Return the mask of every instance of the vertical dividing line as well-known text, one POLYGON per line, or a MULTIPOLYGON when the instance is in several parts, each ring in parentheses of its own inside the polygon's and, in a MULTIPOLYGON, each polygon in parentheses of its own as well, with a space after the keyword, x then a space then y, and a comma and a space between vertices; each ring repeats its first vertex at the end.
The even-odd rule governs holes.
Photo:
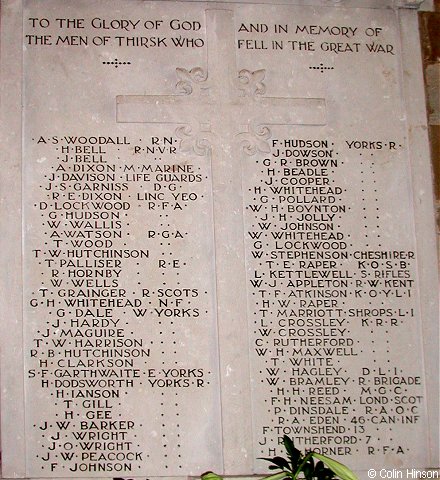
POLYGON ((215 112, 210 120, 217 140, 212 152, 212 171, 214 227, 217 293, 217 308, 220 374, 224 471, 229 474, 249 474, 252 470, 252 438, 249 363, 249 348, 247 314, 245 264, 243 241, 244 237, 241 162, 234 145, 236 119, 233 118, 232 103, 239 93, 236 89, 235 80, 237 76, 235 60, 233 11, 227 10, 213 10, 206 10, 208 49, 208 77, 216 107, 215 112))

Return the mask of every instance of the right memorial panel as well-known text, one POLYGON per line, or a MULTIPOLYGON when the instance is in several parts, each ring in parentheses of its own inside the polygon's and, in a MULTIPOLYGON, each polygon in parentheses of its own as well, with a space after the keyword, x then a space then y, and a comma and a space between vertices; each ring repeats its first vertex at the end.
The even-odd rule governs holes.
MULTIPOLYGON (((265 26, 265 14, 246 14, 245 8, 235 17, 240 68, 265 67, 266 95, 280 97, 303 96, 324 98, 326 109, 326 126, 271 126, 267 150, 242 159, 251 379, 254 437, 254 448, 258 457, 271 457, 282 454, 282 436, 289 435, 300 450, 314 450, 360 469, 385 467, 421 467, 427 465, 427 420, 417 255, 417 236, 414 225, 414 202, 407 132, 408 127, 402 96, 400 41, 395 13, 365 9, 351 10, 312 8, 278 10, 273 24, 265 26)), ((263 461, 258 468, 268 469, 263 461)))

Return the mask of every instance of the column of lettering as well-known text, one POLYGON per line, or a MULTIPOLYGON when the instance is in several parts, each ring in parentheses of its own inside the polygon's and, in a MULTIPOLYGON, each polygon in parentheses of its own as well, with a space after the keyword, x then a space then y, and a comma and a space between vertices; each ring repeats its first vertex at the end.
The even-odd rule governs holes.
POLYGON ((127 182, 121 181, 115 160, 119 151, 129 143, 126 137, 97 137, 53 136, 36 139, 38 154, 46 157, 46 170, 41 179, 39 200, 32 213, 41 212, 41 227, 34 224, 35 234, 27 241, 32 247, 28 268, 37 269, 42 277, 29 279, 30 297, 28 314, 33 330, 28 332, 32 347, 27 358, 29 385, 27 396, 30 406, 30 433, 38 452, 30 463, 37 465, 47 474, 55 475, 81 471, 132 471, 139 469, 145 454, 136 442, 134 431, 140 424, 129 415, 122 417, 120 410, 124 396, 140 385, 141 371, 151 351, 144 346, 145 339, 136 338, 123 317, 126 309, 142 303, 124 284, 122 272, 134 261, 145 265, 149 260, 149 250, 130 245, 127 241, 130 205, 127 182))
POLYGON ((176 475, 189 470, 192 461, 199 461, 191 452, 192 446, 188 432, 192 431, 194 418, 205 423, 205 415, 215 418, 210 412, 216 400, 214 373, 217 369, 216 364, 215 316, 212 292, 214 286, 212 261, 213 255, 210 186, 210 168, 206 156, 180 157, 176 138, 166 137, 160 144, 146 145, 141 138, 134 150, 134 160, 127 161, 121 168, 123 175, 135 192, 133 203, 139 215, 135 221, 144 224, 142 234, 145 242, 149 245, 151 264, 147 270, 137 269, 136 282, 145 301, 144 307, 135 312, 140 328, 147 323, 154 343, 158 348, 157 355, 152 355, 150 366, 146 372, 145 386, 152 400, 151 406, 157 418, 156 429, 144 435, 144 442, 158 444, 155 455, 162 455, 162 461, 157 467, 157 474, 165 472, 176 475))
POLYGON ((162 458, 161 468, 176 474, 184 470, 189 446, 180 433, 188 429, 187 396, 199 391, 196 403, 213 405, 211 381, 215 358, 208 350, 215 342, 214 330, 206 318, 214 318, 212 299, 209 294, 211 270, 207 267, 201 275, 194 274, 205 261, 212 261, 209 231, 211 204, 206 192, 208 165, 176 161, 176 140, 169 138, 130 139, 126 137, 67 137, 40 139, 35 150, 47 159, 32 212, 41 213, 41 226, 34 225, 26 241, 31 253, 26 264, 30 270, 38 270, 38 276, 31 275, 27 281, 28 297, 27 361, 30 436, 40 447, 30 463, 50 476, 64 472, 80 472, 87 475, 97 472, 150 472, 151 451, 162 458), (198 234, 189 211, 205 224, 203 235, 198 234), (179 461, 170 463, 171 450, 179 461), (202 253, 194 260, 193 248, 202 253))
MULTIPOLYGON (((422 405, 420 362, 415 361, 411 373, 397 352, 406 341, 411 346, 417 305, 414 299, 414 253, 409 250, 391 250, 389 241, 381 239, 385 232, 379 216, 380 207, 375 161, 357 162, 356 176, 352 172, 352 158, 341 159, 330 139, 295 139, 273 140, 271 155, 246 164, 248 280, 252 340, 251 349, 255 374, 254 399, 264 398, 266 407, 255 426, 256 446, 263 457, 280 453, 277 446, 284 434, 291 436, 302 450, 313 449, 335 456, 358 455, 411 454, 411 445, 402 445, 397 439, 407 424, 417 423, 422 405)), ((417 359, 417 345, 410 354, 417 359)))
MULTIPOLYGON (((348 210, 341 200, 343 189, 334 182, 332 175, 339 166, 338 156, 329 140, 311 140, 273 141, 272 155, 260 161, 259 182, 249 189, 250 200, 248 211, 256 211, 251 217, 249 232, 254 278, 249 278, 255 300, 254 313, 254 350, 258 359, 260 383, 267 406, 265 423, 258 426, 258 440, 261 453, 272 454, 279 438, 286 434, 295 437, 297 446, 309 448, 306 431, 314 431, 317 423, 326 425, 331 416, 332 430, 341 431, 340 417, 348 412, 348 407, 337 400, 344 395, 350 376, 336 356, 341 355, 357 355, 348 325, 344 317, 344 302, 352 277, 342 262, 349 257, 346 251, 346 236, 341 230, 339 220, 348 210), (292 158, 286 145, 303 151, 300 157, 292 158), (322 398, 326 399, 326 406, 322 405, 322 398)), ((343 447, 347 453, 350 447, 343 447)))
POLYGON ((417 444, 416 437, 422 441, 424 429, 422 418, 424 407, 420 321, 417 303, 416 261, 410 226, 407 219, 399 234, 390 237, 390 231, 399 231, 399 221, 390 222, 389 210, 396 211, 401 207, 401 194, 397 194, 390 206, 384 205, 383 196, 392 180, 382 171, 385 159, 393 165, 394 171, 402 165, 399 155, 403 145, 391 140, 373 141, 361 141, 349 139, 344 142, 347 157, 358 166, 358 200, 356 209, 359 217, 359 237, 352 247, 351 255, 356 275, 353 307, 347 310, 348 317, 355 319, 360 331, 361 338, 370 340, 369 348, 364 348, 356 379, 359 406, 355 414, 350 419, 352 431, 363 439, 362 452, 373 458, 384 455, 393 455, 397 458, 409 457, 409 463, 417 444), (410 430, 412 438, 408 443, 406 432, 410 430))

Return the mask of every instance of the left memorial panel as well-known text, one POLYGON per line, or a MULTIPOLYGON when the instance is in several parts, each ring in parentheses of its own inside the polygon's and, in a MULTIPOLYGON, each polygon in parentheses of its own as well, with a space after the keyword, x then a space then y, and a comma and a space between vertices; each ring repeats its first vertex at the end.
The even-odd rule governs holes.
MULTIPOLYGON (((123 15, 115 3, 110 15, 108 2, 45 2, 44 13, 39 2, 28 1, 23 12, 24 69, 23 96, 23 334, 26 476, 35 477, 135 476, 156 475, 182 476, 215 467, 221 470, 220 405, 219 394, 211 172, 210 156, 179 152, 175 121, 168 124, 117 124, 115 110, 117 96, 134 93, 176 93, 176 69, 205 63, 206 49, 178 47, 183 21, 198 31, 190 33, 204 45, 204 13, 199 8, 171 6, 131 2, 130 16, 123 15), (141 27, 144 40, 155 46, 132 55, 138 48, 141 27)), ((6 463, 5 475, 14 475, 6 463)))

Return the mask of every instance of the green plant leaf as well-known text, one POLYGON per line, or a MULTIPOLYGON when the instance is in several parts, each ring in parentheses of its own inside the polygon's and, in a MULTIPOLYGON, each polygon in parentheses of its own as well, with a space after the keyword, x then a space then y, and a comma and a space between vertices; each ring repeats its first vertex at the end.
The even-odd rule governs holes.
POLYGON ((272 458, 272 463, 273 463, 278 466, 282 469, 285 469, 290 470, 290 466, 288 462, 285 458, 279 456, 272 458))
POLYGON ((333 480, 335 477, 334 472, 330 469, 325 467, 324 463, 322 461, 318 461, 316 465, 314 475, 317 479, 318 480, 333 480))
POLYGON ((313 475, 314 471, 313 466, 309 463, 307 461, 307 463, 303 465, 302 470, 306 479, 308 480, 312 480, 313 475))
POLYGON ((201 478, 203 480, 223 480, 223 477, 220 476, 212 472, 207 472, 203 474, 202 473, 201 478))
POLYGON ((295 447, 291 438, 286 435, 285 434, 283 438, 283 442, 284 448, 285 448, 292 467, 292 472, 295 472, 301 462, 302 458, 302 453, 296 448, 295 447))
POLYGON ((286 450, 289 455, 292 455, 293 451, 296 450, 294 446, 293 441, 286 435, 284 435, 283 438, 283 443, 286 450))
POLYGON ((291 476, 286 472, 282 472, 277 474, 267 476, 260 480, 281 480, 287 477, 291 476))
POLYGON ((296 448, 295 447, 293 441, 286 435, 284 435, 283 439, 283 443, 285 448, 288 455, 288 456, 292 458, 292 460, 298 460, 301 456, 301 452, 296 448))
MULTIPOLYGON (((285 469, 290 470, 290 468, 289 464, 286 459, 282 457, 276 456, 278 457, 269 458, 265 458, 259 457, 258 459, 266 461, 273 463, 276 467, 275 468, 285 469)), ((271 465, 270 467, 268 468, 273 469, 271 465)))
POLYGON ((358 480, 357 476, 350 469, 344 465, 337 461, 315 452, 313 452, 312 455, 319 460, 320 460, 328 467, 333 471, 335 475, 339 477, 342 480, 358 480))
POLYGON ((283 440, 283 444, 286 450, 287 454, 288 457, 291 463, 291 468, 292 472, 296 471, 300 463, 302 458, 302 454, 299 450, 294 447, 294 444, 292 440, 286 435, 284 435, 283 440))

